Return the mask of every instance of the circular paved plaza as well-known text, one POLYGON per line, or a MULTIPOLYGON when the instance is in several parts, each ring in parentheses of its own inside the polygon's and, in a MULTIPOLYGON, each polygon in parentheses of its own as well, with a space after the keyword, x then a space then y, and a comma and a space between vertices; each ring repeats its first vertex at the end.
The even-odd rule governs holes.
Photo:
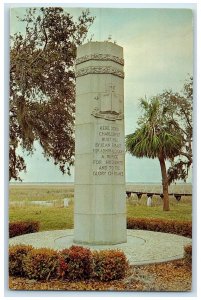
MULTIPOLYGON (((123 251, 127 257, 131 265, 141 265, 151 263, 156 263, 174 260, 182 258, 184 253, 184 245, 191 243, 192 239, 172 234, 150 231, 138 230, 127 230, 127 243, 115 245, 81 245, 92 250, 113 249, 118 249, 123 251)), ((67 248, 74 244, 73 241, 73 230, 62 230, 46 231, 23 235, 19 236, 9 239, 9 245, 23 244, 30 245, 36 248, 40 248, 44 247, 56 249, 57 250, 67 248)))

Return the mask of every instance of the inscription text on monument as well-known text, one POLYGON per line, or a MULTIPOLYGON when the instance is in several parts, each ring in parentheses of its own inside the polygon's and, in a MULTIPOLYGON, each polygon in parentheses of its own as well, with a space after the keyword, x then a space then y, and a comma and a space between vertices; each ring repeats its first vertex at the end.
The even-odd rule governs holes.
POLYGON ((92 171, 94 176, 124 176, 124 162, 123 158, 125 154, 124 153, 124 145, 122 141, 121 127, 117 125, 100 125, 98 124, 95 131, 96 133, 95 139, 93 147, 93 162, 92 160, 93 167, 92 171))

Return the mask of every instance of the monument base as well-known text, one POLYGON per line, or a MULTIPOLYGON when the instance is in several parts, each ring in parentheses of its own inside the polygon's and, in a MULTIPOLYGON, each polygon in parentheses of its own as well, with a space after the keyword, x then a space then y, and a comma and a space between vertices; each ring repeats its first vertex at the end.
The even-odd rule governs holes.
MULTIPOLYGON (((183 249, 184 245, 191 244, 192 240, 189 238, 172 234, 157 232, 141 230, 127 230, 127 242, 125 243, 113 245, 91 245, 85 246, 92 250, 106 250, 110 249, 121 250, 125 253, 131 265, 141 265, 151 263, 156 263, 178 259, 183 258, 184 253, 183 249)), ((31 245, 36 248, 45 248, 43 247, 59 250, 68 248, 74 245, 73 239, 74 239, 74 229, 66 229, 68 230, 63 230, 45 231, 23 235, 14 237, 9 239, 9 245, 18 245, 20 244, 31 245)))
POLYGON ((73 239, 73 243, 81 245, 84 245, 82 246, 86 245, 93 246, 98 245, 102 246, 101 245, 105 246, 103 245, 115 245, 127 243, 127 239, 125 239, 125 240, 112 243, 110 242, 106 242, 102 241, 104 242, 99 241, 85 242, 73 239))
POLYGON ((74 213, 74 242, 78 244, 95 245, 115 245, 127 242, 126 227, 126 218, 124 213, 114 214, 84 214, 74 213))

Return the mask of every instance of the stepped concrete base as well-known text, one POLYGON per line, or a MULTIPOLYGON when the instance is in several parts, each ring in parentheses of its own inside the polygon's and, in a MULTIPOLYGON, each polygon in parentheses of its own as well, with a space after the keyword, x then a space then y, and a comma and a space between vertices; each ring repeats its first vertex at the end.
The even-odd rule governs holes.
MULTIPOLYGON (((183 249, 185 244, 190 244, 192 240, 188 238, 172 234, 157 232, 138 230, 127 230, 127 242, 116 245, 88 245, 79 244, 85 247, 92 249, 90 250, 113 249, 118 249, 123 251, 127 257, 131 265, 140 265, 154 263, 164 262, 178 259, 183 258, 184 251, 183 249)), ((73 237, 74 231, 72 230, 56 230, 54 231, 47 231, 23 235, 9 239, 9 245, 23 244, 30 245, 36 248, 46 247, 55 249, 59 250, 60 249, 68 248, 74 244, 73 240, 74 236, 73 237)))

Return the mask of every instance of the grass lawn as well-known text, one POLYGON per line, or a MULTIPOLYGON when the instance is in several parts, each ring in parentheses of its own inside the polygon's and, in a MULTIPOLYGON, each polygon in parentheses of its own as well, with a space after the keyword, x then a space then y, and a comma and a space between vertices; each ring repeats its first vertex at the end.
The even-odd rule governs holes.
MULTIPOLYGON (((74 207, 73 194, 73 187, 65 186, 23 186, 10 186, 10 203, 16 203, 21 200, 29 202, 33 200, 49 200, 62 199, 66 197, 72 198, 69 207, 55 206, 57 207, 48 207, 27 205, 21 206, 10 205, 9 212, 9 218, 10 222, 14 221, 31 220, 40 222, 40 230, 43 231, 48 230, 69 229, 73 228, 73 211, 74 207)), ((138 201, 137 196, 133 196, 127 200, 127 216, 130 217, 156 218, 160 218, 172 220, 191 220, 192 216, 192 201, 191 197, 183 197, 178 203, 174 197, 170 197, 170 211, 165 213, 162 209, 162 202, 160 198, 156 196, 153 197, 153 207, 146 207, 146 197, 144 196, 138 201)))
POLYGON ((33 206, 23 207, 14 207, 10 208, 9 216, 10 222, 15 221, 28 221, 26 220, 39 221, 40 223, 40 231, 52 230, 67 229, 72 229, 73 227, 73 206, 72 204, 68 207, 37 207, 33 206))
POLYGON ((170 211, 163 211, 163 205, 162 201, 159 197, 155 196, 154 196, 152 201, 153 205, 154 206, 150 207, 146 206, 146 198, 145 196, 140 200, 135 200, 137 199, 133 197, 128 201, 127 208, 127 216, 130 217, 154 218, 158 218, 171 220, 190 221, 192 220, 192 199, 191 197, 183 196, 181 200, 177 202, 174 197, 170 196, 170 211))

